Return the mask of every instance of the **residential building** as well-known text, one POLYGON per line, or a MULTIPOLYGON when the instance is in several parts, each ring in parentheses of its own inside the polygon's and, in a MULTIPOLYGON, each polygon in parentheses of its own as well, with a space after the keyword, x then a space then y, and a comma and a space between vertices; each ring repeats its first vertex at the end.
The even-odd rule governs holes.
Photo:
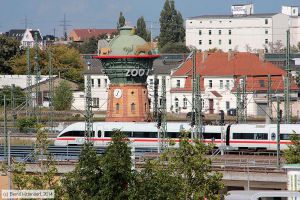
POLYGON ((216 48, 226 52, 231 50, 243 52, 257 52, 262 49, 266 51, 274 51, 274 48, 286 46, 286 40, 287 30, 290 29, 291 46, 296 45, 300 42, 300 17, 298 13, 298 7, 292 6, 282 6, 282 13, 261 13, 255 14, 253 4, 249 4, 245 5, 232 5, 232 14, 224 15, 204 15, 186 18, 186 46, 191 46, 203 51, 216 48))
POLYGON ((37 34, 37 41, 40 49, 44 48, 43 47, 43 39, 39 29, 35 30, 31 29, 11 29, 10 31, 6 32, 6 35, 10 37, 13 37, 20 41, 20 48, 25 48, 30 47, 30 48, 34 47, 35 43, 35 34, 37 34))
MULTIPOLYGON (((246 96, 247 104, 246 108, 248 116, 262 116, 266 114, 267 100, 268 76, 270 74, 272 84, 271 86, 272 94, 283 96, 284 92, 284 79, 286 72, 278 67, 260 57, 255 54, 247 53, 235 53, 231 52, 227 53, 221 52, 210 53, 204 52, 198 52, 196 59, 196 73, 201 76, 200 84, 203 108, 203 112, 209 114, 216 114, 220 112, 220 110, 226 111, 232 108, 237 108, 237 94, 236 89, 237 85, 242 83, 242 78, 246 76, 246 96)), ((172 82, 176 83, 179 79, 182 83, 182 87, 177 88, 177 85, 173 84, 171 90, 171 107, 173 107, 180 112, 187 112, 191 111, 191 105, 189 102, 186 107, 186 101, 191 102, 192 100, 192 61, 187 59, 171 76, 172 82)), ((300 112, 298 103, 299 95, 298 88, 293 80, 292 82, 291 89, 291 97, 292 101, 291 106, 298 109, 293 109, 293 115, 296 115, 297 111, 300 112)))
POLYGON ((112 34, 118 31, 116 30, 118 29, 99 29, 91 28, 87 28, 85 29, 73 29, 70 33, 68 37, 69 39, 70 40, 74 42, 83 42, 93 37, 97 37, 101 35, 105 34, 109 37, 107 38, 111 38, 112 34))

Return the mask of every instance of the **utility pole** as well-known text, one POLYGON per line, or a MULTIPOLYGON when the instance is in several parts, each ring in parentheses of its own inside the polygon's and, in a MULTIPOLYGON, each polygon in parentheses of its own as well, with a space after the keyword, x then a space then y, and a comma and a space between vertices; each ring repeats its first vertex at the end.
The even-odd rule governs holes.
POLYGON ((31 113, 32 111, 32 83, 31 72, 30 55, 30 47, 27 47, 27 85, 26 102, 26 115, 29 116, 33 113, 31 113))
POLYGON ((35 104, 34 111, 37 123, 39 123, 40 112, 39 103, 38 104, 39 98, 40 87, 39 83, 40 79, 40 75, 39 60, 38 55, 39 51, 38 38, 37 32, 36 31, 34 36, 35 42, 35 75, 35 100, 36 98, 35 104))
POLYGON ((154 95, 153 110, 153 115, 154 121, 157 121, 158 113, 158 89, 159 81, 156 74, 154 76, 154 95))
MULTIPOLYGON (((87 76, 87 85, 85 89, 86 96, 85 119, 85 141, 86 141, 90 142, 90 138, 93 131, 93 120, 92 105, 91 88, 91 77, 90 73, 88 73, 87 76)), ((89 62, 87 63, 88 71, 89 71, 91 66, 91 63, 89 62)))
POLYGON ((242 81, 243 79, 242 90, 242 121, 245 123, 247 120, 247 98, 246 83, 247 77, 245 76, 243 76, 242 81))
POLYGON ((13 122, 14 127, 16 127, 16 120, 17 116, 15 108, 16 104, 15 103, 15 84, 12 84, 11 89, 11 108, 12 112, 13 122))
POLYGON ((287 40, 286 57, 286 76, 284 80, 284 106, 285 116, 284 114, 285 119, 285 123, 287 124, 291 122, 290 105, 290 86, 291 82, 290 80, 291 76, 290 61, 290 31, 288 28, 287 33, 287 40))
POLYGON ((166 142, 167 134, 166 136, 167 130, 166 112, 166 77, 164 76, 162 76, 162 99, 161 97, 162 102, 160 107, 161 121, 160 133, 161 133, 160 137, 161 145, 160 143, 162 152, 167 146, 167 140, 166 142))
POLYGON ((68 24, 69 21, 70 23, 70 21, 66 19, 66 14, 64 14, 64 19, 61 21, 59 22, 63 23, 59 25, 63 27, 63 36, 65 41, 67 41, 67 27, 72 25, 68 24))
POLYGON ((237 92, 236 97, 237 97, 236 100, 237 105, 236 110, 236 122, 239 123, 241 122, 241 103, 242 105, 241 100, 241 92, 240 83, 239 81, 241 80, 238 80, 238 82, 236 88, 237 91, 235 92, 237 92))
POLYGON ((197 139, 203 139, 202 131, 203 129, 202 109, 202 102, 200 86, 200 75, 196 75, 196 80, 195 97, 195 133, 194 138, 197 139))
POLYGON ((194 119, 196 123, 196 115, 195 102, 196 87, 197 89, 196 82, 196 52, 197 54, 196 50, 193 50, 192 59, 192 117, 192 126, 195 126, 192 129, 192 139, 194 139, 196 135, 195 135, 197 132, 197 128, 196 124, 197 123, 193 124, 194 122, 193 123, 194 119))
POLYGON ((4 148, 4 158, 5 162, 8 161, 8 138, 7 123, 7 107, 6 96, 5 94, 3 99, 4 103, 4 130, 3 128, 4 132, 5 141, 4 148))
POLYGON ((277 141, 276 139, 277 143, 277 168, 280 168, 280 124, 281 120, 280 105, 280 97, 277 96, 277 141))
POLYGON ((268 111, 266 117, 266 124, 270 124, 271 123, 272 115, 272 94, 271 96, 272 92, 272 87, 271 89, 272 84, 271 75, 268 75, 268 83, 267 98, 268 111))
POLYGON ((48 52, 49 56, 49 91, 48 95, 49 101, 49 109, 50 113, 49 114, 49 118, 50 132, 53 133, 53 126, 54 128, 53 123, 53 87, 54 89, 53 82, 53 73, 52 58, 52 54, 49 50, 48 52))

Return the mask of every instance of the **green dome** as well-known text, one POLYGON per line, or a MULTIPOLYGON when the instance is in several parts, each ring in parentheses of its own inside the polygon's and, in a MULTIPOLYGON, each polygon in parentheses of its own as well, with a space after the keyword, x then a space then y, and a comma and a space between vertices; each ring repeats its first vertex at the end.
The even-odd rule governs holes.
MULTIPOLYGON (((141 53, 145 54, 145 52, 141 52, 137 50, 137 47, 142 47, 140 46, 146 45, 146 41, 142 38, 141 37, 136 35, 134 30, 133 28, 128 26, 123 26, 125 27, 120 28, 120 35, 119 35, 112 40, 111 41, 109 44, 111 51, 110 55, 134 55, 141 54, 141 53)), ((151 51, 148 53, 146 54, 151 54, 151 51)))

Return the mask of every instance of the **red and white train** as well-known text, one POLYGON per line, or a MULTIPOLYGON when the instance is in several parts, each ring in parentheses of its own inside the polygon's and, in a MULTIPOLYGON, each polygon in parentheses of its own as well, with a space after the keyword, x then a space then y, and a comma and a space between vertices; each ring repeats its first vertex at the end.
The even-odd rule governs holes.
MULTIPOLYGON (((257 149, 276 150, 277 140, 277 128, 276 124, 234 124, 230 125, 219 126, 207 125, 203 126, 203 138, 205 143, 213 143, 217 146, 225 145, 230 148, 237 149, 257 149)), ((132 146, 137 147, 157 148, 159 139, 158 138, 156 123, 123 122, 97 122, 93 124, 93 132, 90 139, 94 144, 96 146, 107 146, 111 139, 111 135, 115 129, 120 129, 130 140, 132 146)), ((82 145, 85 140, 84 136, 85 128, 85 122, 79 122, 70 125, 61 132, 57 137, 54 144, 58 146, 63 146, 82 145)), ((280 124, 280 139, 281 149, 285 149, 290 142, 289 138, 292 133, 300 134, 300 124, 280 124)), ((178 122, 171 123, 167 123, 167 137, 175 141, 175 148, 179 143, 179 139, 181 130, 191 131, 191 127, 188 123, 178 122)))

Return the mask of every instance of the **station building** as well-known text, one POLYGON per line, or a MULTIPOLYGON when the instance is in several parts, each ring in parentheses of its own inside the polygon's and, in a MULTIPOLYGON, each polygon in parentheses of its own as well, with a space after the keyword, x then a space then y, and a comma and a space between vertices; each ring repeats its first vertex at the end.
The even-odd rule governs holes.
POLYGON ((186 46, 195 48, 199 50, 204 51, 215 48, 219 49, 226 52, 230 50, 244 52, 258 52, 261 48, 269 52, 273 50, 272 48, 277 48, 276 45, 282 45, 281 48, 286 46, 286 40, 287 30, 290 29, 290 40, 291 46, 296 45, 300 42, 300 18, 298 8, 297 6, 282 6, 282 10, 281 13, 254 13, 254 8, 253 4, 249 4, 245 5, 233 5, 231 8, 232 13, 227 15, 204 15, 186 18, 186 46))

